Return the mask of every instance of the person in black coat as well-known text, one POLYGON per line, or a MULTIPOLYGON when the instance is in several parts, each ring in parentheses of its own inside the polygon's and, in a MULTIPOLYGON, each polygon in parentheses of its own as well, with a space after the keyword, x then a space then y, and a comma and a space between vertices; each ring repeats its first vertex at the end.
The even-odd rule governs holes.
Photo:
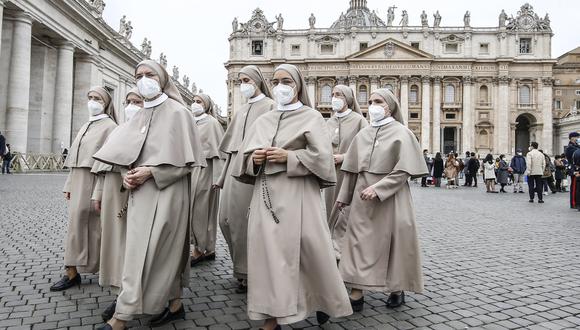
POLYGON ((433 161, 433 178, 435 181, 435 187, 440 187, 441 185, 441 180, 443 175, 444 167, 444 162, 442 158, 441 152, 437 152, 434 160, 433 161))
POLYGON ((2 158, 6 151, 6 141, 4 136, 3 136, 0 131, 0 158, 2 158))
POLYGON ((475 157, 475 153, 473 152, 472 151, 471 156, 471 157, 468 162, 467 167, 468 167, 469 177, 470 181, 468 185, 469 186, 477 187, 477 175, 480 167, 480 163, 478 159, 475 157))
POLYGON ((570 208, 576 209, 580 209, 580 184, 578 184, 577 179, 578 179, 575 174, 580 169, 574 162, 573 156, 576 151, 580 149, 579 141, 580 139, 580 133, 576 132, 571 132, 569 135, 569 143, 565 150, 565 154, 569 164, 570 170, 569 169, 570 181, 570 208))

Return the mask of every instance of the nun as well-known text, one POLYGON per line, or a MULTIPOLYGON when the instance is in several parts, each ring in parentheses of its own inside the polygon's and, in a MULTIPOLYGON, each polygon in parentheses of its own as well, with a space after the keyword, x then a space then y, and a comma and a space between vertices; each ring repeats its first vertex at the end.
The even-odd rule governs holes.
POLYGON ((404 125, 398 101, 389 89, 378 89, 372 93, 369 102, 369 113, 371 124, 356 135, 346 154, 341 169, 344 175, 337 201, 337 208, 342 209, 347 205, 351 206, 339 268, 347 287, 351 289, 350 298, 354 311, 362 311, 364 303, 363 290, 390 293, 386 306, 393 309, 405 303, 404 291, 422 292, 423 288, 420 251, 415 221, 415 214, 408 179, 426 176, 428 172, 419 144, 413 133, 404 125))
POLYGON ((305 319, 315 311, 319 324, 325 323, 329 317, 343 317, 352 313, 347 294, 337 269, 320 189, 335 185, 336 179, 330 137, 322 115, 312 108, 302 75, 294 65, 282 64, 276 68, 272 80, 277 107, 275 111, 271 111, 259 117, 249 131, 240 148, 240 156, 235 160, 233 176, 241 181, 254 184, 248 219, 248 315, 251 320, 264 320, 263 330, 280 329, 280 324, 291 324, 305 319))
MULTIPOLYGON (((336 187, 340 187, 343 175, 340 169, 344 159, 344 155, 357 133, 364 128, 368 126, 368 121, 362 116, 359 105, 351 88, 344 85, 338 85, 334 87, 332 95, 332 109, 335 113, 327 122, 328 130, 331 135, 335 168, 337 175, 337 183, 336 187)), ((340 243, 345 231, 350 208, 346 207, 343 211, 332 213, 336 200, 339 191, 334 186, 325 189, 324 194, 329 225, 337 259, 340 259, 340 243)))
POLYGON ((207 164, 205 168, 197 167, 192 171, 191 213, 190 218, 192 254, 191 259, 191 267, 202 261, 215 259, 215 251, 217 231, 217 219, 220 193, 217 183, 222 170, 224 158, 218 148, 224 134, 223 128, 215 117, 215 105, 208 94, 197 94, 194 98, 191 108, 202 144, 203 152, 207 164))
POLYGON ((121 291, 118 297, 114 317, 99 329, 123 329, 126 323, 139 315, 154 315, 150 320, 150 326, 156 327, 185 317, 185 311, 181 301, 182 289, 188 283, 189 249, 190 177, 192 168, 205 165, 200 139, 193 116, 187 108, 177 88, 162 66, 150 59, 137 64, 135 75, 138 89, 144 100, 144 108, 136 113, 133 118, 114 131, 105 144, 93 157, 99 161, 120 167, 123 178, 123 187, 129 191, 126 242, 121 291))
POLYGON ((91 197, 97 182, 97 175, 90 172, 95 162, 92 156, 102 146, 109 135, 117 126, 115 112, 109 92, 102 86, 89 89, 87 107, 89 114, 89 121, 81 127, 70 149, 70 153, 64 165, 70 169, 63 191, 68 204, 68 214, 69 218, 67 235, 65 239, 65 252, 64 259, 66 274, 63 278, 50 287, 51 292, 65 290, 73 286, 81 284, 81 277, 79 273, 97 273, 99 269, 99 264, 101 233, 101 227, 99 213, 93 206, 91 202, 91 197))
POLYGON ((258 67, 252 65, 242 68, 238 76, 240 84, 240 92, 248 101, 235 114, 225 133, 224 137, 220 145, 220 151, 226 154, 226 162, 217 185, 222 188, 221 199, 219 211, 219 225, 228 246, 233 265, 233 275, 239 282, 236 293, 247 293, 247 242, 248 210, 252 196, 253 186, 235 180, 232 176, 233 165, 238 155, 239 149, 251 126, 260 116, 274 109, 275 105, 268 87, 262 73, 258 67))
MULTIPOLYGON (((99 285, 103 287, 110 287, 111 293, 118 296, 122 283, 122 275, 124 260, 126 228, 126 217, 128 198, 128 191, 122 188, 122 178, 119 167, 95 161, 91 172, 98 175, 98 180, 94 190, 92 198, 95 209, 100 212, 101 224, 101 243, 100 258, 99 285)), ((136 87, 127 92, 125 100, 124 118, 125 122, 131 119, 143 106, 143 100, 136 87)), ((105 322, 112 318, 115 311, 116 303, 116 298, 105 310, 101 315, 105 322)))

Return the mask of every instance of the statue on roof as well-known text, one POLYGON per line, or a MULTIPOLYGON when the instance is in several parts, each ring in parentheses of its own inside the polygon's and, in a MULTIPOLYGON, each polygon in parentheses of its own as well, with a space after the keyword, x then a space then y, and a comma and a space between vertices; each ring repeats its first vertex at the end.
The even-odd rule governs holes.
POLYGON ((282 16, 281 12, 277 17, 276 15, 277 26, 277 30, 280 31, 283 29, 284 19, 282 16))
POLYGON ((133 28, 131 22, 132 21, 128 21, 126 25, 125 39, 130 40, 133 32, 133 28))
POLYGON ((442 18, 438 10, 437 10, 435 14, 433 15, 434 17, 434 27, 440 27, 441 20, 442 18))
POLYGON ((506 26, 506 22, 508 18, 507 14, 506 14, 504 9, 503 8, 499 16, 499 27, 504 27, 506 26))
POLYGON ((402 18, 400 22, 400 25, 404 27, 407 27, 409 22, 408 14, 406 10, 403 10, 402 13, 402 18))
POLYGON ((177 82, 179 79, 179 68, 177 66, 173 66, 172 72, 173 72, 172 78, 173 77, 177 82))
POLYGON ((428 17, 425 11, 426 10, 423 10, 420 16, 421 20, 422 27, 428 27, 428 17))
POLYGON ((184 85, 185 89, 188 89, 189 87, 190 80, 188 76, 186 75, 184 75, 183 78, 183 87, 184 85))
POLYGON ((191 89, 193 94, 197 94, 197 90, 198 91, 195 81, 194 83, 193 81, 191 89))
POLYGON ((167 66, 167 59, 166 55, 162 52, 160 55, 159 62, 165 69, 167 66))
POLYGON ((393 6, 390 6, 388 9, 387 18, 387 26, 392 26, 395 17, 395 13, 394 12, 397 7, 393 6))
POLYGON ((470 12, 468 11, 467 10, 464 16, 464 26, 466 27, 470 27, 470 12))
POLYGON ((314 29, 315 28, 316 18, 312 12, 309 18, 309 23, 310 29, 314 29))
POLYGON ((121 19, 120 18, 119 27, 118 33, 121 35, 125 35, 126 31, 126 15, 123 15, 121 19))
POLYGON ((232 33, 234 33, 238 31, 238 29, 239 25, 238 20, 236 16, 232 22, 232 33))

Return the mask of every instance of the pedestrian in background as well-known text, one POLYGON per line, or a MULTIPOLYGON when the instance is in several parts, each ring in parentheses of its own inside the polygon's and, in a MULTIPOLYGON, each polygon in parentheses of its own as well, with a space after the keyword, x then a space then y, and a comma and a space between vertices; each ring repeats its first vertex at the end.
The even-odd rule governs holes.
POLYGON ((534 203, 535 193, 538 197, 538 203, 544 203, 543 198, 542 192, 543 184, 542 178, 546 164, 545 158, 543 154, 538 150, 538 142, 532 142, 530 146, 529 151, 526 157, 527 170, 529 191, 529 202, 534 203))
POLYGON ((480 168, 480 163, 478 159, 476 158, 476 154, 473 152, 471 152, 469 161, 467 165, 469 174, 469 181, 468 186, 477 187, 477 180, 478 172, 480 168))
POLYGON ((563 162, 562 160, 562 156, 560 155, 556 155, 555 158, 554 163, 555 171, 556 191, 559 192, 563 192, 565 188, 562 185, 562 183, 565 178, 565 173, 566 167, 563 162))
POLYGON ((497 181, 500 185, 501 187, 500 192, 502 193, 506 193, 508 192, 504 189, 509 182, 509 166, 507 162, 505 160, 505 155, 501 154, 499 157, 499 162, 497 170, 497 181))
POLYGON ((488 154, 484 160, 483 163, 483 173, 484 177, 483 177, 486 187, 486 192, 489 193, 497 193, 497 191, 495 191, 495 183, 496 177, 495 173, 496 167, 494 163, 493 155, 489 154, 488 154))
POLYGON ((439 187, 441 186, 441 182, 444 170, 444 162, 442 158, 441 152, 437 152, 434 160, 433 161, 433 178, 435 187, 439 187))
POLYGON ((11 174, 10 170, 10 166, 13 156, 11 149, 10 144, 6 144, 4 150, 2 158, 2 174, 11 174))
POLYGON ((524 175, 527 169, 526 164, 526 158, 524 157, 521 149, 517 149, 516 154, 511 160, 509 169, 510 167, 513 177, 513 193, 524 193, 523 189, 524 175))
POLYGON ((576 193, 578 186, 577 182, 577 178, 575 175, 576 170, 575 165, 573 159, 573 155, 580 147, 580 133, 576 132, 571 132, 569 135, 569 143, 565 150, 565 154, 569 169, 568 174, 570 177, 569 188, 570 186, 570 208, 576 209, 580 204, 580 195, 576 193))
MULTIPOLYGON (((423 157, 424 159, 429 172, 430 174, 432 169, 433 163, 433 161, 430 156, 429 158, 428 150, 424 148, 423 153, 423 157)), ((421 187, 428 187, 427 182, 427 180, 428 176, 423 176, 421 179, 421 187)))
POLYGON ((459 166, 459 164, 455 157, 455 153, 450 153, 446 161, 445 165, 445 169, 444 171, 447 182, 446 188, 456 188, 457 186, 456 180, 457 178, 457 174, 459 166))
POLYGON ((553 172, 555 172, 555 168, 551 159, 548 155, 543 152, 543 150, 538 150, 544 155, 546 166, 545 164, 544 172, 542 177, 544 194, 547 195, 549 190, 554 194, 557 192, 556 189, 554 179, 553 172))

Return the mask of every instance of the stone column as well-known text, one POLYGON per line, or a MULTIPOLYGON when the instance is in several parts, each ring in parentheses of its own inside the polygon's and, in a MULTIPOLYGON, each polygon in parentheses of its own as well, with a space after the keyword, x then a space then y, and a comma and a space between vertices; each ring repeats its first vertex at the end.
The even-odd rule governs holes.
POLYGON ((544 77, 542 80, 542 97, 541 104, 541 108, 543 125, 542 134, 542 139, 543 149, 548 155, 552 155, 553 145, 553 128, 552 99, 552 78, 548 77, 544 77))
MULTIPOLYGON (((351 75, 348 77, 349 81, 349 87, 351 87, 354 93, 355 99, 358 95, 357 84, 357 76, 353 75, 351 75)), ((363 106, 365 105, 360 105, 363 106)))
POLYGON ((1 39, 2 33, 2 27, 3 15, 4 7, 7 2, 7 0, 0 0, 0 49, 2 49, 2 37, 1 39))
POLYGON ((432 145, 433 149, 432 152, 441 152, 441 126, 440 128, 441 120, 441 81, 442 77, 436 76, 433 80, 433 140, 432 145))
POLYGON ((379 83, 379 79, 381 78, 377 75, 374 75, 370 76, 370 84, 369 98, 371 93, 375 90, 380 88, 379 83))
POLYGON ((75 56, 73 90, 72 121, 64 124, 72 127, 70 131, 71 133, 69 137, 65 137, 65 140, 56 140, 57 132, 53 131, 55 139, 54 143, 60 145, 61 141, 68 149, 72 140, 77 135, 78 131, 88 120, 87 103, 87 94, 90 88, 94 86, 102 86, 103 82, 102 78, 102 74, 100 70, 100 60, 97 56, 91 55, 75 56))
POLYGON ((430 76, 422 76, 422 100, 421 131, 421 148, 424 149, 432 150, 430 145, 431 139, 431 131, 430 127, 431 121, 430 114, 431 108, 430 103, 431 97, 430 88, 431 90, 430 76))
POLYGON ((46 124, 41 126, 41 136, 50 136, 52 143, 52 152, 56 153, 61 152, 61 140, 66 146, 70 146, 72 116, 73 94, 74 60, 74 45, 70 42, 66 41, 58 44, 58 56, 56 72, 55 94, 54 105, 54 113, 52 121, 48 120, 46 124))
POLYGON ((239 79, 233 79, 231 83, 232 89, 232 106, 233 104, 232 117, 241 107, 243 102, 243 97, 240 92, 240 83, 239 79))
POLYGON ((473 146, 474 136, 474 118, 473 120, 474 111, 471 100, 472 98, 472 92, 473 84, 471 76, 467 76, 463 78, 463 118, 462 153, 469 151, 474 152, 473 146))
POLYGON ((400 76, 401 86, 400 94, 401 96, 401 103, 400 101, 401 109, 401 113, 405 123, 408 124, 409 116, 408 117, 409 107, 409 88, 408 84, 409 80, 409 76, 403 75, 404 76, 400 76))
POLYGON ((7 106, 6 131, 6 141, 11 144, 13 151, 23 152, 27 152, 28 124, 29 96, 30 90, 31 37, 32 19, 28 13, 18 12, 14 17, 6 18, 13 21, 14 25, 12 50, 10 66, 11 66, 8 83, 7 106))
POLYGON ((314 108, 316 109, 317 101, 316 94, 317 78, 314 76, 310 76, 306 78, 308 94, 314 108))
POLYGON ((509 127, 510 123, 509 116, 509 84, 510 78, 507 76, 500 76, 499 79, 499 85, 498 98, 496 101, 498 105, 497 108, 497 126, 495 131, 498 132, 494 135, 498 138, 498 148, 497 153, 504 154, 509 153, 509 141, 510 137, 509 132, 509 127))

